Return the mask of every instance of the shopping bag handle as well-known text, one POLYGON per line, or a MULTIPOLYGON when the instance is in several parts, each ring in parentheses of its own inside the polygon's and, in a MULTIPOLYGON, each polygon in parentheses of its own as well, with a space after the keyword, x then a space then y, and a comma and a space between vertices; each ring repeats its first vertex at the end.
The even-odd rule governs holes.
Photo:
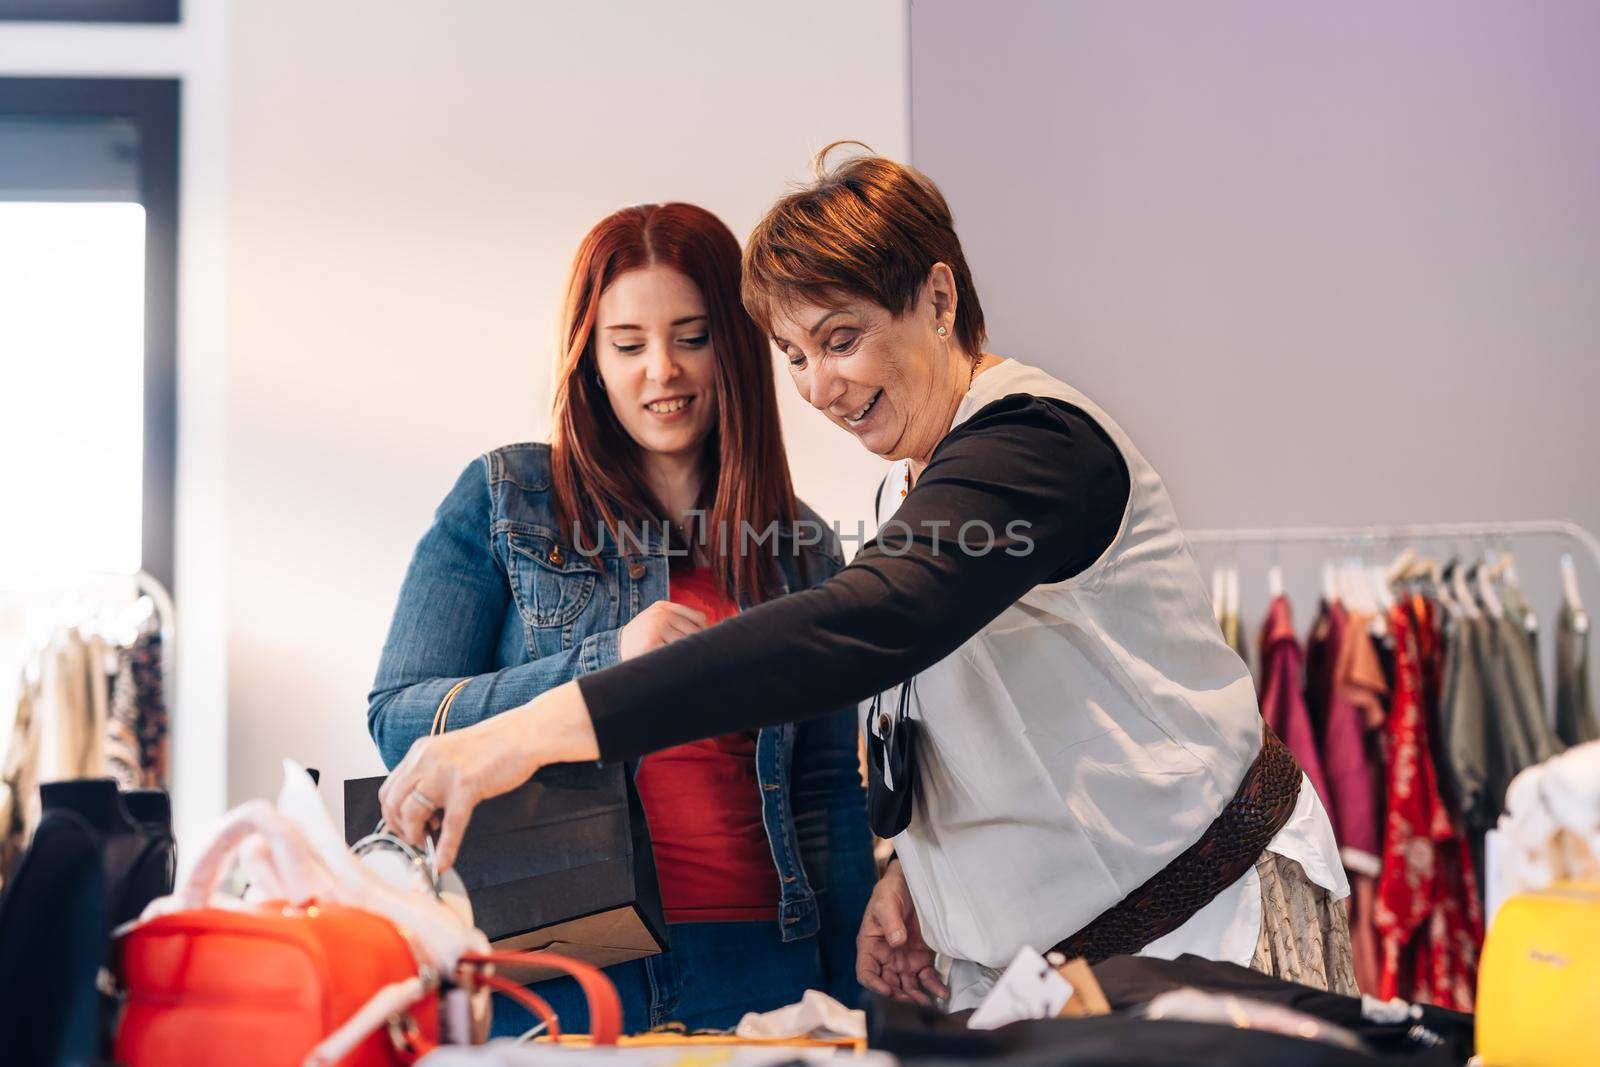
MULTIPOLYGON (((561 1037, 558 1016, 544 999, 514 981, 493 972, 494 964, 538 966, 561 971, 576 979, 588 1002, 592 1042, 597 1046, 616 1046, 622 1027, 621 1002, 613 982, 596 966, 573 958, 550 952, 494 952, 462 956, 458 970, 474 967, 482 971, 469 979, 517 1001, 543 1022, 551 1037, 561 1037)), ((405 1062, 414 1062, 438 1046, 422 1038, 407 1012, 436 988, 436 983, 415 977, 384 987, 308 1054, 303 1067, 328 1067, 339 1062, 373 1032, 386 1024, 396 1052, 405 1062)))
MULTIPOLYGON (((599 967, 587 962, 552 952, 492 952, 462 956, 462 964, 536 966, 558 970, 572 977, 579 985, 588 1004, 591 1036, 594 1046, 616 1045, 622 1029, 623 1016, 619 997, 615 986, 599 967)), ((522 1001, 518 993, 527 993, 523 987, 490 971, 485 980, 493 988, 522 1001)), ((559 1036, 559 1028, 552 1023, 553 1013, 547 1016, 536 1008, 530 1008, 549 1025, 552 1036, 559 1036)), ((535 998, 547 1013, 550 1009, 541 999, 535 998)))

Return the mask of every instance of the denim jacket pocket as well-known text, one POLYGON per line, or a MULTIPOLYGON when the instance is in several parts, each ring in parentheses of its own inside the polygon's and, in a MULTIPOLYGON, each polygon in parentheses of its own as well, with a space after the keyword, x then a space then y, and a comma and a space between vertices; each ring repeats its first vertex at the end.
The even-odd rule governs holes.
POLYGON ((508 536, 512 591, 520 614, 528 625, 536 627, 564 626, 578 618, 593 596, 599 573, 594 562, 545 534, 512 531, 508 536))

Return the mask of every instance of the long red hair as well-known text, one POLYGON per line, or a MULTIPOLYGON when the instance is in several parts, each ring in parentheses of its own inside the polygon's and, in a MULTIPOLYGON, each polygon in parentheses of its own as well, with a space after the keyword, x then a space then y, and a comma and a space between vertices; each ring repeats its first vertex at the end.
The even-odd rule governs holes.
POLYGON ((792 530, 797 510, 781 434, 769 343, 740 303, 740 245, 725 225, 708 211, 684 202, 627 207, 601 220, 585 236, 576 253, 568 283, 561 327, 561 350, 554 383, 551 455, 553 492, 560 537, 589 552, 602 525, 626 553, 638 545, 638 537, 618 534, 619 528, 662 523, 665 511, 644 479, 640 449, 618 421, 599 382, 593 338, 600 296, 615 278, 631 270, 660 264, 680 271, 697 286, 705 304, 716 365, 714 379, 718 417, 704 444, 700 506, 704 511, 704 546, 715 562, 719 587, 725 595, 764 601, 777 591, 769 556, 741 531, 764 532, 774 522, 792 530))

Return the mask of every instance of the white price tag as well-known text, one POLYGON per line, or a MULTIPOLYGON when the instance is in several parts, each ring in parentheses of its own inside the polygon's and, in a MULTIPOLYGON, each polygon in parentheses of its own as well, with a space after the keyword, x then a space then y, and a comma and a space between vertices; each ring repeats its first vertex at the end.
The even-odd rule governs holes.
POLYGON ((1023 947, 1007 968, 991 991, 970 1017, 968 1027, 974 1029, 994 1029, 1012 1022, 1027 1019, 1052 1018, 1058 1015, 1073 994, 1073 986, 1032 947, 1023 947))

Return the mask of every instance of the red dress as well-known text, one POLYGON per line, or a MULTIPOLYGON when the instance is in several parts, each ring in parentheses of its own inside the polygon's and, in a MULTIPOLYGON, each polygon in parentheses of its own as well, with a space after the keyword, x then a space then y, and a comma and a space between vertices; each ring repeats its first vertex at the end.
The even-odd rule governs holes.
POLYGON ((1472 1011, 1482 925, 1468 846, 1441 794, 1429 736, 1430 713, 1425 701, 1438 691, 1436 680, 1428 678, 1438 637, 1431 607, 1421 600, 1396 604, 1388 614, 1395 645, 1394 684, 1386 722, 1388 798, 1383 847, 1383 864, 1375 916, 1382 947, 1381 997, 1398 996, 1463 1011, 1472 1011))

